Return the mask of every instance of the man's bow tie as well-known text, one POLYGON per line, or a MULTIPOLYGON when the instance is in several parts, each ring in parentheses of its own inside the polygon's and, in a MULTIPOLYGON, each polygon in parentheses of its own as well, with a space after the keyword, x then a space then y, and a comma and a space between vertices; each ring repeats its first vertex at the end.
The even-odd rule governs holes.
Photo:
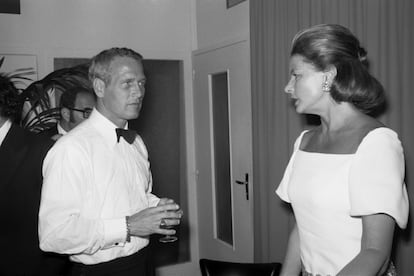
POLYGON ((119 143, 121 135, 129 144, 132 144, 134 141, 137 135, 137 132, 133 130, 128 130, 120 128, 117 128, 115 129, 117 137, 117 142, 119 143))

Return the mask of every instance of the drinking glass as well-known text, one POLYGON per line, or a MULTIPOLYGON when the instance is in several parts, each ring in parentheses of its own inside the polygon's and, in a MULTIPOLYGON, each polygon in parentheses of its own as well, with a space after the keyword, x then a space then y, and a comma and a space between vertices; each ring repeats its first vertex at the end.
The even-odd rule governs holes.
MULTIPOLYGON (((178 237, 171 235, 165 235, 165 236, 160 238, 159 241, 163 243, 167 243, 174 242, 179 239, 178 238, 178 237)), ((166 219, 162 219, 160 226, 160 228, 166 229, 170 229, 174 227, 174 225, 167 225, 165 221, 166 219)))

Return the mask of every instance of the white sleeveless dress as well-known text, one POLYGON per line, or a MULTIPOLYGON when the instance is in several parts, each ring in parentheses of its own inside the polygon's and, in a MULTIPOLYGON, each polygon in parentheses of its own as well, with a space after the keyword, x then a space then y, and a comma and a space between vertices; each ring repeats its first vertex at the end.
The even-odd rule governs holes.
POLYGON ((299 149, 305 130, 295 142, 294 150, 281 182, 276 192, 282 200, 291 203, 295 216, 299 232, 301 259, 305 275, 335 275, 359 253, 362 233, 362 221, 361 216, 379 213, 385 213, 394 218, 399 227, 406 228, 408 216, 408 199, 406 187, 404 181, 404 160, 403 149, 396 133, 388 128, 383 127, 372 130, 365 136, 354 154, 333 154, 306 152, 299 149))

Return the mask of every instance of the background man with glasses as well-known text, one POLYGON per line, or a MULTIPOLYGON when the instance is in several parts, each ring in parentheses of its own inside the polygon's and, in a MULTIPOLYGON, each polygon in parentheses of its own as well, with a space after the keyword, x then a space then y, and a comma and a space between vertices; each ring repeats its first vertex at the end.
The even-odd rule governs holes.
POLYGON ((93 91, 87 89, 83 87, 75 87, 68 90, 63 93, 60 99, 60 110, 61 117, 60 121, 56 125, 56 127, 51 128, 43 132, 54 140, 56 140, 68 132, 89 117, 95 105, 96 101, 96 97, 93 91))

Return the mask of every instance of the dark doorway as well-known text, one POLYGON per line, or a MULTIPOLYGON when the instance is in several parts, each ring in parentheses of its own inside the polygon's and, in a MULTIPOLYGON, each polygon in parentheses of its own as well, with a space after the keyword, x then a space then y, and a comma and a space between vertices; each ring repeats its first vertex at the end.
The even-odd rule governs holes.
POLYGON ((129 122, 129 127, 138 131, 145 143, 148 149, 153 177, 153 191, 157 196, 172 198, 180 205, 184 212, 183 220, 177 230, 178 241, 171 243, 161 243, 157 240, 161 237, 157 235, 152 236, 150 246, 153 258, 152 259, 156 267, 175 264, 190 261, 189 236, 189 230, 188 217, 184 214, 188 214, 187 195, 186 148, 184 116, 184 97, 182 67, 182 62, 177 60, 144 60, 144 68, 147 79, 146 92, 141 113, 138 119, 129 122))

